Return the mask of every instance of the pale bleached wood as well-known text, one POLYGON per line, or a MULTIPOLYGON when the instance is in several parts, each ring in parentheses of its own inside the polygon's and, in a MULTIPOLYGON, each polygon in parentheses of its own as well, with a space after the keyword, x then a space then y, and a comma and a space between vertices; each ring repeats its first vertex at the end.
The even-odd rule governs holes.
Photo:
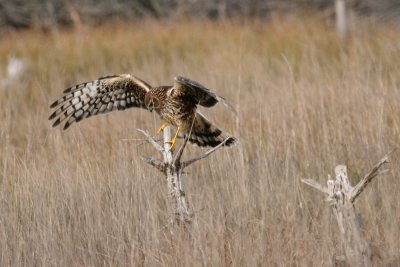
POLYGON ((182 179, 182 172, 180 166, 175 163, 180 163, 173 160, 173 152, 171 149, 171 130, 169 126, 168 126, 163 129, 164 145, 164 151, 163 155, 166 166, 166 173, 168 186, 170 194, 172 197, 172 204, 174 207, 174 211, 177 223, 189 223, 191 220, 191 214, 189 211, 189 207, 188 203, 186 199, 186 195, 184 191, 182 179))
POLYGON ((366 187, 372 180, 372 179, 376 177, 383 172, 385 172, 385 170, 381 171, 380 169, 384 164, 389 163, 389 155, 387 155, 381 159, 372 169, 369 173, 367 173, 361 181, 355 186, 353 191, 351 192, 350 201, 354 202, 356 199, 362 192, 366 187))
POLYGON ((302 182, 320 191, 324 193, 328 193, 328 188, 323 186, 319 183, 316 181, 312 179, 301 179, 302 182))
POLYGON ((373 178, 380 174, 385 172, 385 170, 381 170, 381 167, 388 162, 388 155, 386 155, 373 167, 355 187, 352 187, 347 173, 347 167, 343 165, 336 166, 335 171, 335 180, 328 176, 327 187, 323 186, 316 181, 311 179, 301 179, 302 182, 326 194, 327 198, 331 205, 332 209, 337 221, 340 232, 340 238, 345 253, 346 259, 350 266, 361 266, 365 267, 372 266, 372 251, 370 245, 363 236, 357 219, 354 202, 373 178))
POLYGON ((136 129, 140 132, 145 135, 145 136, 150 143, 151 144, 152 144, 155 149, 161 153, 165 152, 164 151, 163 147, 159 145, 156 141, 150 134, 145 131, 141 129, 136 129))
POLYGON ((156 168, 160 171, 164 173, 165 173, 166 169, 166 167, 164 163, 158 159, 156 159, 152 157, 140 157, 141 159, 142 160, 147 163, 156 168))
POLYGON ((171 149, 171 129, 169 125, 163 129, 163 146, 157 143, 153 137, 145 131, 138 129, 146 137, 149 142, 162 156, 162 160, 151 157, 140 157, 143 161, 156 168, 166 176, 168 191, 170 196, 171 204, 170 203, 171 211, 175 216, 175 221, 179 223, 190 223, 193 215, 190 210, 184 189, 183 174, 184 168, 195 162, 208 156, 223 146, 228 139, 224 140, 222 143, 203 154, 195 157, 187 161, 181 162, 181 158, 191 133, 188 134, 183 143, 176 153, 171 149))

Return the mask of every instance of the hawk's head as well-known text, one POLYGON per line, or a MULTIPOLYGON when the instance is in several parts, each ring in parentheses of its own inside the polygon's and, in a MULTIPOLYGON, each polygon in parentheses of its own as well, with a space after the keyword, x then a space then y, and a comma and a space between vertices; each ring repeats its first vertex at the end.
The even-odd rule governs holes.
POLYGON ((151 112, 152 112, 154 108, 156 108, 158 104, 158 100, 150 93, 147 93, 145 96, 145 104, 147 109, 151 112))

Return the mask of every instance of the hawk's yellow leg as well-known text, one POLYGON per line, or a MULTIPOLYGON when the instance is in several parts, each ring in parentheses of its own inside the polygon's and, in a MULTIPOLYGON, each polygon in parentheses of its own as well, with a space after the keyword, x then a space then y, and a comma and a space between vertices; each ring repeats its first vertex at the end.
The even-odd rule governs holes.
POLYGON ((165 124, 164 122, 158 130, 156 134, 157 135, 161 133, 161 131, 163 131, 165 127, 169 126, 168 125, 168 122, 165 122, 165 124))
POLYGON ((171 141, 170 144, 171 142, 171 148, 170 148, 172 151, 176 142, 176 140, 180 131, 180 127, 178 127, 176 133, 174 137, 171 141))

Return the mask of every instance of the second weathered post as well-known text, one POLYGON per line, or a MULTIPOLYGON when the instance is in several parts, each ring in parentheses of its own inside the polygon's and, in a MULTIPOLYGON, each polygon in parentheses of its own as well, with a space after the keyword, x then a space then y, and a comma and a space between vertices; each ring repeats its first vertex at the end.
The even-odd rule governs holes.
POLYGON ((302 179, 302 182, 326 194, 327 196, 327 201, 331 204, 332 210, 335 215, 340 231, 340 238, 345 254, 345 259, 350 266, 360 266, 365 267, 372 266, 372 253, 370 245, 367 240, 363 237, 360 227, 359 219, 355 210, 354 203, 357 198, 369 183, 378 175, 386 171, 379 169, 388 162, 388 157, 386 154, 372 169, 356 186, 352 187, 347 174, 347 167, 343 165, 336 166, 335 171, 335 180, 328 176, 327 186, 323 186, 316 181, 311 179, 302 179))

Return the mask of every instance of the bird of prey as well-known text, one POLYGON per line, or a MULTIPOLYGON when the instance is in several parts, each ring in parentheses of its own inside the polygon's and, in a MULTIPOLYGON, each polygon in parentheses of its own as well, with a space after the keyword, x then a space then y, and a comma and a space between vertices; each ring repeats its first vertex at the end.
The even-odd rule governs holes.
POLYGON ((53 127, 63 124, 63 130, 67 129, 72 123, 80 121, 91 116, 105 113, 116 110, 123 110, 134 107, 143 108, 148 110, 157 112, 165 122, 158 130, 157 134, 161 132, 169 123, 177 128, 176 134, 171 141, 171 147, 173 147, 178 136, 186 137, 190 133, 188 141, 197 145, 214 147, 218 145, 226 139, 225 146, 229 146, 235 143, 236 139, 218 128, 197 111, 197 105, 201 105, 205 107, 211 107, 220 102, 229 107, 230 106, 225 99, 219 96, 200 84, 187 78, 179 76, 175 78, 173 86, 163 86, 153 87, 139 78, 129 74, 123 74, 103 77, 96 80, 79 84, 65 90, 63 96, 49 106, 56 109, 50 116, 48 120, 54 120, 53 127))

